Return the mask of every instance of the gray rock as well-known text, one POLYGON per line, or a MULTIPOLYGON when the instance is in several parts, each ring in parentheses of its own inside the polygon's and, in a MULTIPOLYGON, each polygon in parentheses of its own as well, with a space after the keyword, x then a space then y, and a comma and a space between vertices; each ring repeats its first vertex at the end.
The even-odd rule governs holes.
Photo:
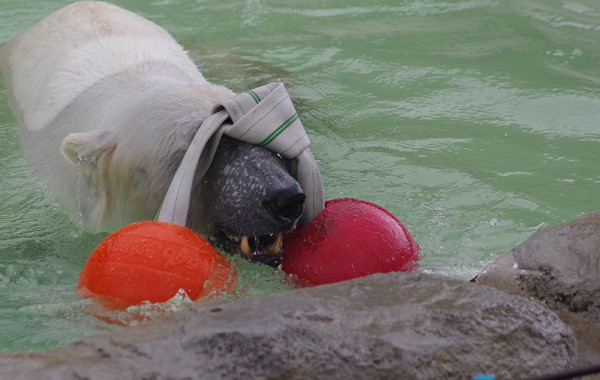
POLYGON ((576 343, 571 330, 550 311, 524 298, 508 295, 496 289, 434 275, 393 273, 375 275, 341 283, 240 300, 199 303, 164 320, 125 330, 118 334, 93 337, 53 351, 0 355, 0 378, 23 379, 220 379, 443 379, 464 379, 481 372, 495 373, 498 378, 519 378, 572 368, 576 362, 576 343))
POLYGON ((533 299, 548 308, 556 312, 559 317, 573 329, 580 344, 581 365, 600 362, 600 212, 594 212, 569 223, 540 230, 525 242, 506 254, 499 257, 483 269, 472 281, 481 284, 493 286, 506 292, 533 299))

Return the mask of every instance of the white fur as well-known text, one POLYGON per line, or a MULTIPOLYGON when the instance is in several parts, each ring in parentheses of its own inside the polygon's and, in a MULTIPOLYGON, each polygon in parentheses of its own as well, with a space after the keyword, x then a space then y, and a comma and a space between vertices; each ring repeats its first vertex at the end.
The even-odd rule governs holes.
POLYGON ((21 123, 31 130, 40 130, 56 117, 61 110, 74 100, 76 96, 99 80, 144 62, 155 61, 166 61, 171 63, 199 84, 207 82, 185 52, 166 31, 155 24, 135 14, 105 3, 97 2, 81 2, 61 9, 34 26, 2 49, 2 71, 7 73, 6 84, 12 95, 12 104, 18 106, 21 123))
POLYGON ((200 123, 208 116, 213 105, 234 94, 224 87, 207 82, 185 52, 165 30, 140 16, 112 5, 100 2, 83 2, 70 5, 52 14, 0 49, 0 64, 13 112, 21 124, 20 135, 26 157, 57 194, 60 200, 75 213, 80 208, 87 228, 109 231, 136 220, 152 218, 161 202, 177 162, 173 162, 187 146, 200 123))

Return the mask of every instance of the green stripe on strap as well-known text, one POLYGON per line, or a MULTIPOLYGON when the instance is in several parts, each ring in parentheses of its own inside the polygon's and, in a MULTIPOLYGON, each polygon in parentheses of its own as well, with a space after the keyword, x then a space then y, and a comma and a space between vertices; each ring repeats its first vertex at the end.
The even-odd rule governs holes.
POLYGON ((260 97, 253 91, 251 90, 246 92, 250 95, 251 95, 251 96, 257 104, 261 101, 260 97))
POLYGON ((284 131, 297 120, 298 120, 299 117, 297 113, 295 113, 289 118, 274 131, 265 139, 261 142, 258 144, 263 147, 269 144, 274 140, 284 131))

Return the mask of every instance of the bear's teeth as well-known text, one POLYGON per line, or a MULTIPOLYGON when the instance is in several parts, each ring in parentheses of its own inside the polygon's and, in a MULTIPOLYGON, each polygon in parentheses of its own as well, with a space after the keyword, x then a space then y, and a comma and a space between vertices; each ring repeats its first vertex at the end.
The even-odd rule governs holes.
POLYGON ((248 236, 244 236, 239 239, 241 240, 240 247, 241 250, 244 254, 249 255, 251 254, 251 251, 249 243, 248 236))
POLYGON ((274 234, 269 235, 268 241, 272 241, 270 245, 262 246, 263 249, 260 248, 259 243, 259 236, 234 236, 230 237, 236 242, 239 243, 239 248, 245 255, 249 257, 257 255, 275 255, 279 254, 282 250, 283 246, 283 234, 280 233, 276 235, 274 234), (256 251, 253 247, 257 247, 256 251), (276 240, 271 240, 274 238, 276 240))
POLYGON ((276 239, 272 244, 267 247, 264 253, 267 254, 273 254, 271 255, 277 254, 282 250, 283 244, 282 238, 282 234, 278 234, 277 238, 276 239))

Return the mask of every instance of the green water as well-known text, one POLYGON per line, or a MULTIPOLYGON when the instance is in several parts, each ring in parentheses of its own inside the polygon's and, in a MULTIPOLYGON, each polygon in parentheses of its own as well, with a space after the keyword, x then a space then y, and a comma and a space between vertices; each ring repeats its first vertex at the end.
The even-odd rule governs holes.
MULTIPOLYGON (((578 1, 391 1, 310 0, 124 1, 114 2, 162 25, 185 47, 208 79, 240 92, 278 79, 286 83, 308 132, 325 181, 326 198, 354 197, 372 201, 392 211, 407 226, 422 249, 421 270, 468 280, 490 260, 514 247, 542 227, 559 224, 599 209, 600 91, 600 1, 578 1)), ((77 276, 90 252, 105 235, 84 234, 66 216, 48 191, 36 181, 23 159, 16 133, 17 125, 10 112, 4 94, 0 92, 0 351, 53 348, 93 334, 118 328, 95 319, 90 302, 74 294, 77 276)), ((2 1, 0 8, 0 44, 70 1, 2 1)), ((263 267, 241 264, 242 284, 250 295, 281 290, 280 278, 263 267)))

